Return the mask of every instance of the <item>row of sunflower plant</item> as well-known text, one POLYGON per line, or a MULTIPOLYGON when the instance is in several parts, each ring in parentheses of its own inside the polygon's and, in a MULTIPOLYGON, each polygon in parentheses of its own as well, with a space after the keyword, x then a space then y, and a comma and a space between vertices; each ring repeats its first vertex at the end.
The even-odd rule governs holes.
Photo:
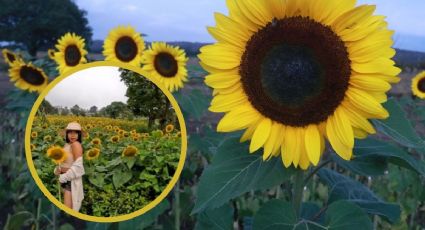
MULTIPOLYGON (((148 133, 139 133, 137 129, 127 130, 115 124, 129 123, 128 121, 116 120, 109 124, 110 118, 83 117, 79 119, 83 125, 85 132, 82 144, 84 150, 85 166, 86 175, 83 177, 84 181, 85 197, 81 212, 89 215, 106 217, 129 213, 139 210, 157 197, 169 182, 174 173, 177 166, 180 154, 180 133, 170 123, 165 130, 155 130, 148 133)), ((31 149, 34 160, 35 167, 40 178, 46 187, 54 196, 58 197, 57 179, 53 173, 54 167, 65 159, 66 155, 62 148, 65 138, 59 134, 63 128, 64 120, 74 119, 74 117, 47 116, 46 120, 36 117, 31 136, 31 149)))

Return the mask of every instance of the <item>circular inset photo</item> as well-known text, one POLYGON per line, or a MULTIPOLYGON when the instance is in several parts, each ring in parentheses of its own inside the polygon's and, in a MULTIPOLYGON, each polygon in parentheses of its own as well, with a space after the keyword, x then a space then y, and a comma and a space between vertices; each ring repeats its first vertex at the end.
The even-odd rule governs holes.
POLYGON ((138 68, 110 62, 98 62, 85 65, 68 75, 59 77, 40 95, 31 111, 26 130, 26 153, 29 169, 37 184, 46 196, 61 209, 81 219, 102 222, 112 222, 126 220, 142 214, 157 205, 170 191, 178 179, 184 164, 187 144, 185 123, 177 102, 166 88, 138 68))

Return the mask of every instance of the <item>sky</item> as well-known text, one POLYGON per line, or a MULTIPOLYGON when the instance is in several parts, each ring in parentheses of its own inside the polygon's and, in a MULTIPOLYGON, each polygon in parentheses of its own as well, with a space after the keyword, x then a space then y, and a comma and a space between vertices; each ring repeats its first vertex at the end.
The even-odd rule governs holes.
MULTIPOLYGON (((106 0, 75 0, 78 6, 87 11, 87 15, 94 34, 93 38, 103 40, 107 35, 109 30, 119 25, 130 25, 136 28, 137 31, 148 35, 146 41, 180 41, 203 42, 213 42, 212 37, 207 33, 206 26, 215 26, 214 16, 214 12, 219 12, 227 15, 227 10, 225 0, 182 0, 178 1, 168 0, 147 0, 143 1, 137 0, 122 0, 118 1, 106 0)), ((376 14, 385 15, 389 24, 390 29, 397 30, 394 37, 395 43, 395 47, 412 50, 425 51, 425 20, 423 20, 425 5, 425 0, 358 0, 358 4, 373 4, 377 5, 376 14)))
POLYGON ((80 108, 88 109, 92 106, 97 106, 99 109, 106 106, 115 101, 120 101, 126 103, 127 99, 125 95, 127 88, 124 83, 120 81, 118 67, 112 67, 104 66, 102 67, 94 67, 77 72, 67 77, 56 85, 47 95, 45 99, 50 102, 54 106, 71 107, 77 104, 80 108))

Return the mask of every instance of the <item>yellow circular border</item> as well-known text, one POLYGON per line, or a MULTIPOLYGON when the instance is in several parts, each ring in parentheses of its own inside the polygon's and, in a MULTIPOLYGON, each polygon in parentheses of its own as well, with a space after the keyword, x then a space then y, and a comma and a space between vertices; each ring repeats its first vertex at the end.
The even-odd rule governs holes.
POLYGON ((48 85, 38 97, 32 108, 27 122, 25 136, 25 149, 27 162, 29 170, 37 185, 48 199, 65 212, 71 215, 87 221, 100 222, 117 222, 131 219, 143 214, 155 207, 167 196, 176 183, 182 171, 186 157, 187 145, 187 135, 185 121, 181 110, 173 95, 157 80, 150 76, 150 74, 140 68, 127 64, 114 61, 98 61, 80 65, 76 67, 57 78, 48 85), (171 180, 159 196, 141 209, 137 211, 128 214, 111 217, 99 217, 83 214, 65 206, 64 204, 60 202, 47 190, 37 173, 33 161, 30 146, 30 135, 35 115, 41 103, 51 89, 64 79, 79 71, 94 67, 105 67, 103 66, 118 67, 133 71, 151 80, 167 97, 174 109, 177 115, 179 121, 182 140, 180 159, 176 170, 171 180))

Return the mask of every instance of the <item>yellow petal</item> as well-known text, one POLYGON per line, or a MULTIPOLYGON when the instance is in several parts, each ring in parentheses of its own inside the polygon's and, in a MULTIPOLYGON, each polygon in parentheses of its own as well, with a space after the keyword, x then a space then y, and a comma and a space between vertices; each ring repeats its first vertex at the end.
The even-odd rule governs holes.
POLYGON ((227 45, 216 43, 218 44, 203 46, 200 50, 201 53, 198 56, 202 62, 208 65, 217 69, 225 70, 229 70, 238 67, 240 63, 241 51, 236 50, 234 47, 227 45))
POLYGON ((306 128, 305 135, 305 147, 307 154, 308 158, 312 164, 316 166, 318 163, 320 159, 321 151, 321 145, 320 134, 318 129, 316 125, 312 124, 314 125, 310 125, 306 128))
POLYGON ((240 76, 237 72, 233 71, 229 71, 227 72, 222 72, 211 74, 205 77, 205 83, 209 86, 215 88, 226 88, 230 87, 240 81, 240 76))
POLYGON ((343 144, 351 148, 354 146, 354 139, 351 122, 345 113, 344 109, 342 107, 338 107, 335 111, 333 116, 327 121, 333 122, 333 126, 336 130, 337 131, 337 135, 343 144))
POLYGON ((278 19, 283 19, 285 16, 286 8, 284 0, 270 0, 264 2, 268 3, 269 11, 278 19))
POLYGON ((285 167, 288 168, 291 164, 297 151, 298 145, 298 139, 297 135, 296 128, 290 126, 286 126, 285 130, 285 134, 283 139, 283 143, 285 143, 281 146, 281 150, 282 160, 285 167))
POLYGON ((215 13, 215 17, 217 28, 218 29, 222 32, 235 39, 240 41, 245 42, 250 38, 251 34, 249 31, 234 20, 219 13, 215 13))
POLYGON ((278 137, 275 141, 272 152, 273 156, 277 157, 278 156, 280 155, 281 148, 284 139, 286 126, 279 124, 280 128, 277 137, 278 135, 278 137))
POLYGON ((219 95, 215 96, 211 102, 211 106, 209 108, 210 111, 215 112, 227 112, 233 110, 235 107, 240 106, 246 106, 246 107, 250 105, 250 103, 247 99, 247 97, 242 94, 239 94, 242 96, 236 97, 235 97, 227 95, 219 95))
POLYGON ((398 75, 401 71, 402 70, 397 67, 395 67, 393 62, 389 59, 385 58, 379 58, 372 61, 365 63, 352 63, 351 66, 354 71, 358 73, 363 73, 365 74, 374 73, 386 75, 394 76, 398 75))
POLYGON ((345 113, 348 117, 353 126, 364 130, 371 134, 377 133, 376 132, 374 128, 370 122, 364 117, 358 113, 356 111, 354 108, 347 107, 343 104, 342 106, 346 112, 345 113))
MULTIPOLYGON (((307 152, 306 148, 306 144, 307 140, 306 141, 305 136, 300 136, 300 147, 299 156, 300 154, 299 161, 299 165, 301 169, 305 170, 309 167, 310 163, 307 152)), ((304 129, 302 133, 301 131, 301 135, 305 134, 304 129)))
POLYGON ((387 27, 387 23, 384 20, 385 16, 373 16, 363 22, 356 25, 356 27, 349 29, 344 30, 339 33, 339 35, 342 39, 343 41, 348 42, 357 41, 363 38, 364 38, 378 29, 387 27))
POLYGON ((345 30, 345 29, 349 29, 355 27, 356 25, 361 23, 369 19, 372 15, 376 8, 376 6, 372 5, 362 5, 351 10, 338 17, 335 21, 331 26, 337 34, 338 33, 339 33, 345 30))
POLYGON ((368 134, 367 132, 362 129, 361 129, 354 127, 353 128, 354 136, 359 139, 363 139, 367 138, 368 134))
POLYGON ((268 118, 263 118, 259 125, 257 127, 252 137, 249 149, 250 153, 254 152, 263 146, 265 143, 270 134, 272 125, 272 121, 268 118))
POLYGON ((349 147, 343 144, 340 140, 338 136, 338 132, 336 127, 335 126, 333 115, 331 115, 328 119, 328 120, 326 124, 326 130, 328 139, 331 145, 337 154, 345 160, 350 160, 352 155, 352 148, 349 147))
POLYGON ((258 127, 259 122, 255 123, 254 123, 249 126, 248 129, 247 128, 242 136, 241 135, 240 141, 241 143, 246 141, 252 138, 253 134, 256 129, 257 125, 258 127))
POLYGON ((391 85, 387 82, 381 79, 377 78, 369 77, 362 75, 352 75, 349 80, 350 84, 359 89, 361 89, 367 91, 381 92, 385 92, 391 89, 391 85))
POLYGON ((334 22, 342 15, 348 11, 353 9, 356 3, 356 0, 343 0, 345 1, 337 0, 328 0, 324 2, 329 4, 324 4, 325 8, 327 12, 323 12, 325 13, 323 14, 327 16, 321 21, 327 25, 331 25, 334 22))
POLYGON ((304 140, 303 140, 305 135, 304 128, 295 128, 295 135, 297 139, 297 146, 296 146, 293 154, 294 154, 293 160, 292 162, 296 168, 297 167, 298 167, 299 162, 301 154, 302 149, 304 145, 304 140))
POLYGON ((247 128, 249 125, 255 122, 259 119, 261 118, 261 114, 260 114, 254 109, 249 105, 242 105, 227 113, 220 121, 217 126, 217 131, 220 132, 230 132, 239 130, 247 128))
POLYGON ((377 117, 377 118, 381 118, 383 119, 388 117, 389 116, 388 112, 384 109, 380 103, 376 101, 376 99, 371 96, 367 93, 361 90, 353 88, 354 87, 349 87, 349 88, 346 93, 346 95, 350 103, 357 108, 365 112, 373 115, 377 117))
POLYGON ((239 2, 236 0, 226 0, 226 4, 229 11, 230 18, 234 20, 239 23, 242 27, 244 27, 252 32, 256 32, 258 30, 258 26, 246 17, 243 13, 238 4, 239 2))
POLYGON ((276 140, 280 139, 281 141, 282 137, 283 136, 279 136, 279 133, 281 129, 281 125, 278 123, 273 121, 272 124, 269 138, 267 140, 264 145, 263 160, 265 160, 269 159, 272 154, 273 148, 276 142, 276 140))

